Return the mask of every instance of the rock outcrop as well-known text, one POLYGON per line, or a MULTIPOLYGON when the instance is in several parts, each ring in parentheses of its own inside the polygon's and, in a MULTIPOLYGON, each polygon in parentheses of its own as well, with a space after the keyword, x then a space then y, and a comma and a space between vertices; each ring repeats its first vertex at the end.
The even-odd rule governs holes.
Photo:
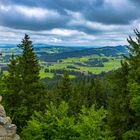
MULTIPOLYGON (((19 140, 20 138, 16 133, 16 129, 17 129, 16 125, 12 124, 12 122, 9 116, 8 118, 6 115, 6 113, 3 106, 0 104, 0 140, 19 140)), ((2 101, 2 97, 0 95, 0 103, 2 101)))

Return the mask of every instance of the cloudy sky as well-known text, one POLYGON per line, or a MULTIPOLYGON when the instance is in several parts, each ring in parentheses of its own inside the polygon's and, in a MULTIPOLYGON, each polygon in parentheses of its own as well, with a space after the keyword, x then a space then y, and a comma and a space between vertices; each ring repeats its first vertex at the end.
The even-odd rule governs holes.
POLYGON ((129 35, 133 35, 133 29, 137 28, 140 29, 140 0, 0 0, 0 44, 5 43, 19 43, 21 39, 25 33, 29 34, 34 43, 41 43, 63 45, 88 45, 97 46, 127 44, 126 39, 129 35))

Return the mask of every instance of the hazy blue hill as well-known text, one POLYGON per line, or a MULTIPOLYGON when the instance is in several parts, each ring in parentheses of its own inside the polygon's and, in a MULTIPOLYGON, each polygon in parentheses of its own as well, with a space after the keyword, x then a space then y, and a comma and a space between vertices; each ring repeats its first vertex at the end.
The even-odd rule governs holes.
POLYGON ((14 48, 18 45, 12 44, 0 44, 0 49, 3 48, 14 48))
MULTIPOLYGON (((35 44, 34 46, 34 50, 38 57, 40 61, 41 69, 41 73, 40 71, 41 78, 45 78, 47 77, 52 78, 54 75, 54 73, 58 74, 59 76, 65 72, 67 71, 67 72, 73 76, 90 73, 91 74, 98 74, 102 72, 107 72, 113 69, 116 69, 120 67, 120 62, 123 58, 121 57, 123 53, 123 55, 127 55, 128 51, 127 46, 111 46, 113 47, 108 46, 97 48, 83 47, 77 46, 73 47, 69 46, 57 46, 42 44, 35 44)), ((12 53, 13 54, 17 55, 21 54, 21 51, 16 45, 10 44, 6 45, 0 45, 0 51, 2 54, 1 61, 2 71, 6 71, 7 69, 7 62, 8 64, 12 53)))
POLYGON ((92 55, 102 55, 102 54, 108 57, 109 56, 115 56, 123 54, 127 55, 128 53, 127 46, 123 46, 119 45, 121 46, 112 47, 108 47, 108 46, 100 48, 84 48, 81 50, 75 50, 67 52, 57 53, 48 54, 46 55, 45 51, 44 54, 40 56, 40 59, 44 61, 53 62, 55 62, 61 59, 69 58, 74 57, 80 57, 92 55))
MULTIPOLYGON (((58 60, 75 57, 79 58, 81 57, 93 55, 104 55, 108 57, 109 56, 113 56, 111 57, 117 56, 123 54, 127 55, 128 53, 127 46, 111 46, 113 47, 108 46, 97 48, 92 48, 92 45, 90 49, 89 45, 86 49, 86 47, 82 47, 78 46, 79 47, 73 46, 74 47, 68 46, 58 46, 43 44, 34 44, 34 48, 35 52, 38 56, 40 60, 50 62, 57 62, 58 60)), ((17 45, 11 44, 1 44, 0 47, 0 52, 4 53, 3 58, 4 59, 8 62, 9 59, 12 53, 15 53, 13 54, 17 55, 21 53, 20 49, 18 49, 17 45)))

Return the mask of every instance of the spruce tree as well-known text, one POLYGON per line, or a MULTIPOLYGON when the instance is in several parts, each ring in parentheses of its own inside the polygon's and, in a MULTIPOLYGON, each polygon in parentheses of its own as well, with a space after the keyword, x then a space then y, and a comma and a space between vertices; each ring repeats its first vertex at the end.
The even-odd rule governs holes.
POLYGON ((113 135, 117 137, 115 138, 118 140, 122 139, 122 135, 129 129, 129 124, 131 121, 131 114, 129 112, 129 100, 128 95, 129 93, 127 89, 128 79, 128 69, 127 65, 123 65, 122 68, 121 68, 115 72, 111 75, 110 76, 110 81, 111 83, 110 88, 110 92, 112 93, 110 98, 109 109, 109 113, 108 120, 110 127, 111 130, 113 135))
POLYGON ((136 37, 136 41, 134 40, 130 37, 127 39, 130 45, 128 48, 129 50, 129 55, 130 56, 126 57, 127 64, 128 63, 131 70, 129 73, 129 79, 133 80, 132 79, 139 83, 140 83, 140 66, 139 68, 140 64, 140 32, 137 30, 135 30, 136 37))
POLYGON ((128 41, 130 45, 128 49, 129 49, 129 55, 130 56, 126 57, 126 62, 128 63, 129 67, 128 82, 129 97, 130 101, 129 102, 129 106, 132 117, 131 122, 129 125, 130 126, 128 131, 124 134, 124 138, 127 139, 140 139, 140 106, 140 32, 137 30, 135 30, 136 40, 134 40, 130 37, 129 36, 128 41))
POLYGON ((4 77, 5 88, 4 93, 6 109, 7 109, 8 113, 12 118, 13 115, 13 122, 18 126, 18 130, 21 131, 22 127, 26 125, 26 123, 30 118, 32 114, 35 110, 39 111, 43 111, 46 105, 45 93, 46 91, 44 86, 40 81, 39 73, 40 69, 38 60, 36 55, 34 52, 33 46, 28 35, 25 35, 25 36, 20 45, 17 46, 22 50, 21 56, 20 54, 16 59, 12 56, 10 63, 8 66, 8 75, 4 77))
POLYGON ((3 89, 2 93, 4 97, 5 105, 5 109, 6 107, 7 112, 11 117, 12 118, 14 119, 15 115, 14 114, 17 110, 17 109, 19 106, 21 100, 20 99, 19 93, 20 91, 21 81, 19 73, 18 60, 14 55, 12 55, 10 61, 10 63, 8 65, 8 75, 4 76, 3 77, 2 79, 4 84, 2 85, 4 86, 3 89))
POLYGON ((39 73, 40 69, 38 60, 33 48, 32 41, 31 42, 29 36, 25 34, 25 36, 23 40, 22 39, 22 44, 18 45, 18 47, 22 50, 22 54, 19 58, 20 76, 21 74, 22 83, 21 87, 24 92, 23 98, 26 100, 26 105, 27 105, 30 107, 28 108, 29 114, 33 112, 35 108, 36 109, 39 110, 43 109, 43 106, 40 104, 43 102, 44 96, 44 88, 42 84, 41 85, 40 80, 39 73))
MULTIPOLYGON (((22 44, 18 45, 18 47, 22 50, 22 54, 19 58, 19 62, 21 69, 20 68, 21 74, 22 77, 21 77, 25 85, 31 84, 39 81, 39 73, 40 69, 38 60, 33 48, 32 41, 30 41, 30 37, 29 36, 25 34, 25 36, 23 40, 22 39, 22 44)), ((26 85, 25 88, 26 90, 26 85)))
POLYGON ((129 51, 129 55, 125 57, 125 59, 120 70, 118 70, 113 80, 114 85, 112 84, 114 88, 114 92, 113 98, 110 105, 110 115, 109 120, 112 132, 117 137, 115 138, 119 140, 122 139, 126 140, 129 139, 140 139, 140 118, 139 120, 140 115, 139 110, 140 112, 140 104, 139 106, 140 100, 140 93, 139 95, 140 89, 140 40, 140 33, 136 30, 135 29, 136 39, 137 40, 133 40, 130 36, 128 39, 130 46, 128 47, 129 51))
POLYGON ((59 90, 60 94, 59 92, 61 100, 63 100, 67 102, 69 101, 70 96, 72 92, 72 90, 71 81, 68 73, 64 73, 62 79, 62 80, 59 87, 60 91, 59 90))

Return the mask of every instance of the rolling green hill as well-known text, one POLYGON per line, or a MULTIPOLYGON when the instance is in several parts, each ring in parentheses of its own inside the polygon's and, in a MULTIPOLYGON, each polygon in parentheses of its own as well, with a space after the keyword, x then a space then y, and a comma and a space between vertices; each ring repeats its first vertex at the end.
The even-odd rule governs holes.
MULTIPOLYGON (((128 53, 127 46, 123 46, 109 47, 108 46, 100 48, 95 48, 77 47, 73 47, 55 46, 51 46, 39 44, 38 45, 34 45, 34 50, 36 53, 38 57, 40 62, 41 68, 40 74, 41 78, 52 78, 57 75, 60 76, 65 72, 68 72, 71 76, 73 78, 78 75, 78 76, 82 75, 86 75, 99 74, 103 72, 107 72, 116 69, 120 67, 120 62, 123 58, 123 55, 127 55, 128 53)), ((7 69, 7 65, 9 61, 11 54, 13 53, 16 55, 20 54, 21 51, 14 45, 6 46, 2 47, 1 48, 2 55, 1 60, 1 72, 6 71, 7 69)))

